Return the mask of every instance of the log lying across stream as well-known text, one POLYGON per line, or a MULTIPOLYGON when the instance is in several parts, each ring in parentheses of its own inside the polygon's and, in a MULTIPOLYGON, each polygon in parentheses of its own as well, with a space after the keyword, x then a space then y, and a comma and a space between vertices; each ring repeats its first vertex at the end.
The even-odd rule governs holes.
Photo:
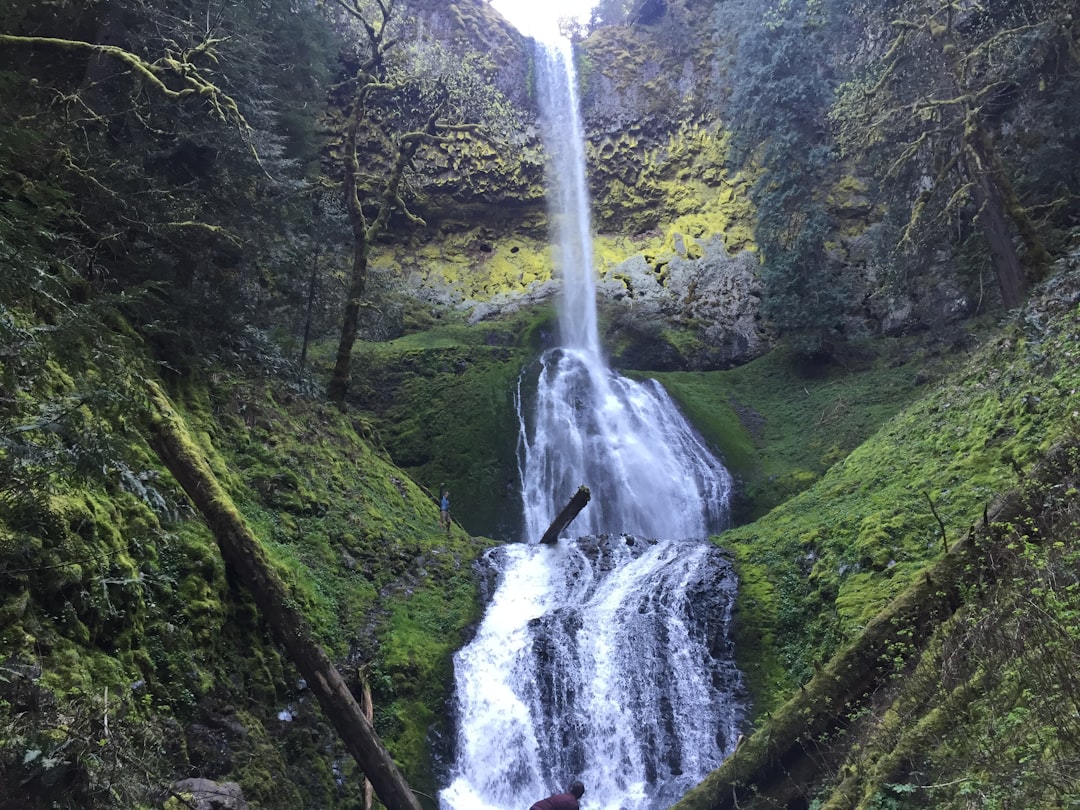
POLYGON ((275 574, 265 551, 191 439, 184 421, 176 412, 160 387, 151 382, 147 384, 149 403, 148 426, 151 445, 192 501, 213 533, 225 562, 253 596, 261 614, 317 698, 326 716, 388 810, 420 810, 420 804, 376 733, 370 721, 321 645, 316 641, 305 617, 294 606, 295 602, 284 582, 275 574))
POLYGON ((554 520, 540 540, 540 544, 555 544, 560 534, 576 517, 589 502, 591 495, 590 490, 585 485, 581 485, 564 508, 554 520))

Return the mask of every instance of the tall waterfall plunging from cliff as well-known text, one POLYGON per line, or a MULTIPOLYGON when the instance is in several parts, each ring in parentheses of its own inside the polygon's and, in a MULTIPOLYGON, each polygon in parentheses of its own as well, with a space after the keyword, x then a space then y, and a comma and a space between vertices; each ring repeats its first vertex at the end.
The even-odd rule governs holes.
POLYGON ((536 54, 547 151, 550 217, 563 289, 559 347, 546 352, 539 361, 535 403, 525 402, 519 390, 519 458, 526 542, 495 549, 485 557, 495 588, 474 640, 455 656, 456 706, 454 760, 439 802, 442 810, 522 810, 577 778, 586 784, 583 810, 652 810, 669 806, 732 751, 743 712, 740 676, 733 663, 729 627, 736 583, 726 557, 706 539, 727 523, 731 477, 655 381, 635 382, 614 374, 604 362, 598 336, 584 152, 569 45, 563 41, 536 54), (561 506, 584 483, 593 499, 570 527, 576 540, 564 536, 554 548, 536 543, 561 506))

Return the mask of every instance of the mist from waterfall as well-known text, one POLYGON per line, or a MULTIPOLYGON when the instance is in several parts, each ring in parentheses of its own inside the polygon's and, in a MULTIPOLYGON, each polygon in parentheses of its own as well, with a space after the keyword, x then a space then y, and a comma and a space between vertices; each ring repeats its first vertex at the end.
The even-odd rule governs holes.
POLYGON ((562 277, 559 348, 548 350, 526 374, 536 374, 535 401, 518 392, 519 462, 526 542, 495 548, 484 560, 496 585, 474 640, 455 656, 456 735, 453 765, 439 797, 442 810, 521 810, 579 777, 587 787, 582 810, 651 810, 668 806, 719 764, 733 748, 743 714, 741 677, 734 665, 729 629, 736 582, 727 559, 707 538, 727 525, 731 478, 657 382, 628 380, 610 371, 602 355, 598 333, 584 149, 569 43, 538 47, 536 64, 548 162, 549 205, 557 269, 562 277), (592 500, 554 547, 536 543, 559 510, 582 483, 590 488, 592 500))

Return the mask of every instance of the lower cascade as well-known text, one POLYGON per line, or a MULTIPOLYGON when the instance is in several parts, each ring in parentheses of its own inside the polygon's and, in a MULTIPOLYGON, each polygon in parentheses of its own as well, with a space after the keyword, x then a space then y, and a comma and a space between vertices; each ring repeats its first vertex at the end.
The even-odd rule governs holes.
POLYGON ((515 544, 493 550, 486 560, 500 580, 476 636, 455 658, 458 722, 456 764, 451 783, 439 796, 443 808, 524 808, 579 777, 587 787, 583 805, 589 808, 661 808, 669 806, 732 752, 742 711, 740 676, 733 663, 728 631, 736 583, 723 553, 706 541, 650 541, 627 535, 600 535, 549 546, 515 544))
POLYGON ((451 782, 439 795, 442 808, 524 808, 578 778, 587 786, 583 804, 590 809, 630 810, 668 807, 732 752, 744 710, 740 676, 734 664, 730 627, 736 580, 725 554, 705 538, 726 522, 731 479, 657 384, 627 381, 575 352, 555 351, 542 357, 533 420, 521 415, 520 457, 527 536, 533 541, 493 549, 484 560, 495 587, 475 639, 455 657, 457 744, 451 782), (592 483, 593 499, 570 528, 591 533, 544 547, 535 541, 558 509, 553 493, 568 497, 584 479, 592 483), (614 526, 632 526, 635 533, 603 533, 614 526))

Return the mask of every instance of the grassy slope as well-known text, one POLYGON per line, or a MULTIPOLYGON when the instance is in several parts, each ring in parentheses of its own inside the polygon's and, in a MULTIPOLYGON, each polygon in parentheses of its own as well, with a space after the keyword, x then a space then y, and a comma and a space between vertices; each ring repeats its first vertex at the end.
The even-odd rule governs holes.
POLYGON ((924 393, 926 381, 939 377, 954 359, 931 356, 913 341, 889 341, 865 345, 845 363, 806 372, 798 368, 791 356, 779 350, 731 371, 649 374, 663 383, 684 412, 722 456, 730 470, 740 479, 742 491, 736 509, 739 522, 752 521, 818 480, 827 469, 843 458, 903 407, 924 393))
POLYGON ((923 399, 904 410, 811 488, 761 519, 719 538, 736 550, 743 575, 744 628, 763 628, 740 646, 759 700, 756 731, 720 769, 678 803, 678 808, 773 807, 795 802, 820 810, 938 807, 1073 807, 1080 801, 1075 775, 1080 764, 1078 705, 1080 648, 1080 408, 1080 272, 1074 269, 1050 280, 1017 316, 987 338, 969 362, 923 399), (925 493, 934 501, 952 547, 947 557, 939 552, 941 535, 925 493), (806 681, 791 665, 821 657, 806 681), (885 550, 890 562, 875 562, 874 552, 885 550), (832 635, 812 646, 823 628, 832 635), (884 510, 893 518, 882 532, 884 510))
POLYGON ((1069 428, 1080 382, 1080 367, 1072 360, 1078 344, 1073 325, 1051 322, 1036 302, 1031 312, 990 339, 959 372, 888 422, 808 490, 776 508, 761 520, 728 533, 721 542, 735 551, 740 564, 744 637, 740 646, 764 709, 808 676, 815 662, 827 657, 843 639, 851 637, 930 560, 942 553, 941 531, 930 502, 953 540, 977 520, 992 497, 1018 483, 1018 475, 1069 428))
MULTIPOLYGON (((27 514, 10 512, 12 523, 0 525, 0 573, 3 577, 0 686, 0 790, 27 807, 46 806, 54 799, 93 806, 137 806, 169 780, 192 774, 239 782, 247 798, 265 808, 354 807, 361 802, 353 767, 263 625, 247 595, 230 582, 212 537, 131 425, 113 424, 116 458, 103 483, 57 476, 51 492, 27 514), (285 707, 294 715, 290 723, 277 718, 285 707)), ((449 536, 438 530, 436 505, 419 488, 366 442, 367 425, 291 391, 282 382, 218 370, 199 380, 172 381, 171 392, 195 437, 347 679, 362 671, 374 690, 375 727, 418 790, 432 791, 428 734, 449 694, 451 655, 480 610, 470 564, 486 545, 455 528, 449 536)))
POLYGON ((518 428, 515 399, 521 369, 537 355, 551 328, 552 311, 544 307, 496 324, 442 326, 385 343, 359 343, 355 362, 353 403, 367 412, 379 442, 401 468, 433 494, 442 483, 451 491, 452 513, 468 531, 509 539, 515 536, 520 508, 515 451, 518 428))
POLYGON ((272 381, 219 380, 211 400, 202 391, 190 399, 195 424, 209 424, 220 430, 224 470, 230 471, 238 505, 305 598, 304 612, 320 632, 333 657, 363 671, 373 690, 377 729, 418 788, 432 790, 427 733, 440 720, 435 711, 446 701, 451 680, 450 658, 464 631, 479 615, 470 565, 486 545, 454 527, 449 536, 438 529, 436 504, 417 485, 361 438, 368 428, 325 405, 282 393, 272 381))

